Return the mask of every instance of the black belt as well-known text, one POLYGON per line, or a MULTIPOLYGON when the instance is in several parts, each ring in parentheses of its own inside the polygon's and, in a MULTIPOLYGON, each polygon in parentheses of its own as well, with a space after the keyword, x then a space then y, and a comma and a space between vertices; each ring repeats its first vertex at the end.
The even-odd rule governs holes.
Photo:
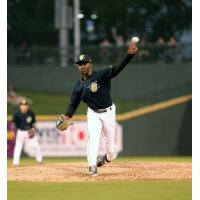
POLYGON ((93 111, 100 114, 100 113, 104 113, 110 110, 112 110, 112 107, 108 107, 110 108, 100 109, 93 110, 93 111))

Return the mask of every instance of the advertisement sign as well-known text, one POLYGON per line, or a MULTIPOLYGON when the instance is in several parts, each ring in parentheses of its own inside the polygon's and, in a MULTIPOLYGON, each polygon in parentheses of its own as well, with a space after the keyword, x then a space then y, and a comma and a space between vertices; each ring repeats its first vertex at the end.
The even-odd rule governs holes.
MULTIPOLYGON (((70 156, 86 156, 87 154, 87 123, 82 121, 74 123, 74 124, 65 131, 61 132, 55 127, 55 122, 49 121, 39 121, 41 122, 37 122, 38 136, 41 149, 43 156, 48 157, 70 156)), ((116 129, 116 135, 115 139, 116 149, 118 152, 122 151, 122 129, 121 125, 117 124, 116 129)), ((105 155, 105 151, 104 138, 102 133, 99 148, 99 155, 105 155)))
MULTIPOLYGON (((56 127, 54 121, 37 121, 37 134, 42 154, 45 157, 52 157, 75 156, 87 156, 87 143, 88 139, 87 128, 87 123, 84 121, 77 121, 65 131, 60 132, 56 127)), ((8 146, 7 153, 8 157, 12 157, 14 149, 16 136, 14 130, 12 129, 11 122, 7 121, 7 148, 8 146)), ((117 124, 116 127, 116 135, 115 139, 116 151, 118 152, 122 151, 122 129, 121 125, 117 124)), ((99 148, 99 155, 105 155, 105 150, 104 137, 102 132, 101 136, 99 148)), ((26 149, 23 150, 28 150, 29 147, 27 142, 27 144, 23 144, 26 149)), ((31 145, 30 150, 31 152, 31 145)))

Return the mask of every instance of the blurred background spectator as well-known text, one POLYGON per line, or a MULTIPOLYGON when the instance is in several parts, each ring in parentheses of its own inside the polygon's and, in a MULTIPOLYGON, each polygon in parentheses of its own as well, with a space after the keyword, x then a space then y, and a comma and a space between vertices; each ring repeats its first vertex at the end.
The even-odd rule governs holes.
POLYGON ((23 40, 19 47, 18 58, 19 65, 20 64, 26 64, 30 63, 31 56, 31 52, 28 46, 28 44, 26 40, 23 40))
POLYGON ((9 104, 10 102, 10 104, 15 106, 19 105, 19 104, 22 100, 26 100, 29 104, 32 104, 33 102, 32 100, 26 97, 22 96, 18 94, 17 95, 16 89, 13 85, 9 85, 8 87, 7 96, 7 100, 9 104))
POLYGON ((111 50, 110 50, 113 45, 109 40, 110 39, 106 38, 102 40, 100 44, 100 56, 102 61, 105 62, 103 61, 108 61, 111 56, 111 50))
MULTIPOLYGON (((121 53, 117 54, 117 52, 122 52, 127 40, 136 35, 140 36, 141 40, 140 45, 140 52, 137 58, 137 62, 153 62, 157 63, 166 62, 190 62, 192 53, 191 43, 192 39, 191 29, 192 23, 191 12, 192 14, 192 0, 171 1, 169 4, 168 1, 145 1, 147 0, 134 1, 124 0, 123 2, 116 0, 114 5, 112 0, 103 0, 98 2, 86 1, 81 1, 78 17, 80 24, 81 35, 80 33, 81 50, 84 51, 86 47, 95 57, 97 61, 103 59, 101 54, 105 54, 105 60, 115 60, 121 53), (105 52, 99 53, 102 49, 102 46, 107 46, 105 52), (100 46, 101 50, 99 51, 97 44, 101 44, 100 46), (110 42, 114 45, 108 48, 110 42), (116 52, 114 48, 119 48, 116 52), (101 40, 105 37, 105 41, 101 40), (109 9, 112 8, 113 12, 109 9)), ((44 1, 24 1, 8 0, 8 65, 12 65, 29 64, 33 65, 37 64, 41 65, 46 64, 50 65, 55 64, 59 65, 60 60, 59 55, 59 22, 57 18, 54 1, 42 0, 44 1)), ((67 29, 68 47, 67 61, 72 65, 74 58, 74 41, 73 12, 74 0, 67 1, 69 11, 66 23, 67 29)))

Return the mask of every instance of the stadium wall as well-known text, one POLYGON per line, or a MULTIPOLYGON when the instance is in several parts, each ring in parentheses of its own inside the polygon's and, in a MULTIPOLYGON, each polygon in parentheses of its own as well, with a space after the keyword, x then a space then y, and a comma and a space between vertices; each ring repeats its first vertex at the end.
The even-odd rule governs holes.
MULTIPOLYGON (((122 114, 117 115, 117 121, 122 125, 123 131, 123 150, 120 154, 124 156, 145 156, 149 155, 154 156, 160 156, 167 155, 165 156, 180 155, 192 155, 192 97, 193 96, 189 95, 184 96, 162 102, 158 103, 142 108, 122 114)), ((55 122, 56 116, 37 115, 37 121, 51 121, 55 122)), ((86 115, 75 115, 72 120, 79 121, 86 121, 86 115)), ((8 126, 8 139, 11 143, 14 139, 13 135, 8 126)), ((8 120, 9 122, 13 116, 8 116, 8 120)))
POLYGON ((192 155, 192 102, 191 100, 183 104, 177 105, 169 108, 146 114, 136 118, 121 122, 123 126, 123 150, 122 155, 135 155, 139 156, 150 155, 192 155))
MULTIPOLYGON (((155 99, 159 101, 191 93, 192 87, 192 67, 191 62, 186 63, 171 63, 149 64, 132 63, 125 68, 117 77, 112 80, 112 96, 115 98, 127 100, 134 99, 155 99)), ((80 76, 76 68, 72 65, 66 68, 54 65, 19 65, 21 66, 15 65, 17 66, 8 66, 8 84, 12 84, 14 86, 18 89, 23 89, 39 91, 59 92, 63 92, 67 94, 71 94, 74 85, 80 76)), ((94 69, 98 70, 106 67, 106 65, 94 64, 94 69)), ((108 66, 113 63, 108 63, 107 66, 108 66)))

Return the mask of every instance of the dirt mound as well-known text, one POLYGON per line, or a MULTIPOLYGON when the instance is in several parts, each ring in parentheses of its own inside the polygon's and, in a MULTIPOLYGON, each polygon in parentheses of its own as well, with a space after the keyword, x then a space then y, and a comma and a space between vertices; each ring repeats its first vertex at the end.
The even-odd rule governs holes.
POLYGON ((99 176, 95 177, 89 177, 88 172, 88 168, 87 163, 70 163, 62 164, 64 163, 54 164, 47 164, 28 166, 12 167, 8 168, 8 180, 13 181, 21 181, 44 182, 84 182, 103 181, 118 180, 122 181, 145 180, 192 180, 192 163, 174 163, 176 162, 161 163, 153 162, 155 163, 127 162, 125 163, 114 163, 108 164, 98 169, 99 176))

